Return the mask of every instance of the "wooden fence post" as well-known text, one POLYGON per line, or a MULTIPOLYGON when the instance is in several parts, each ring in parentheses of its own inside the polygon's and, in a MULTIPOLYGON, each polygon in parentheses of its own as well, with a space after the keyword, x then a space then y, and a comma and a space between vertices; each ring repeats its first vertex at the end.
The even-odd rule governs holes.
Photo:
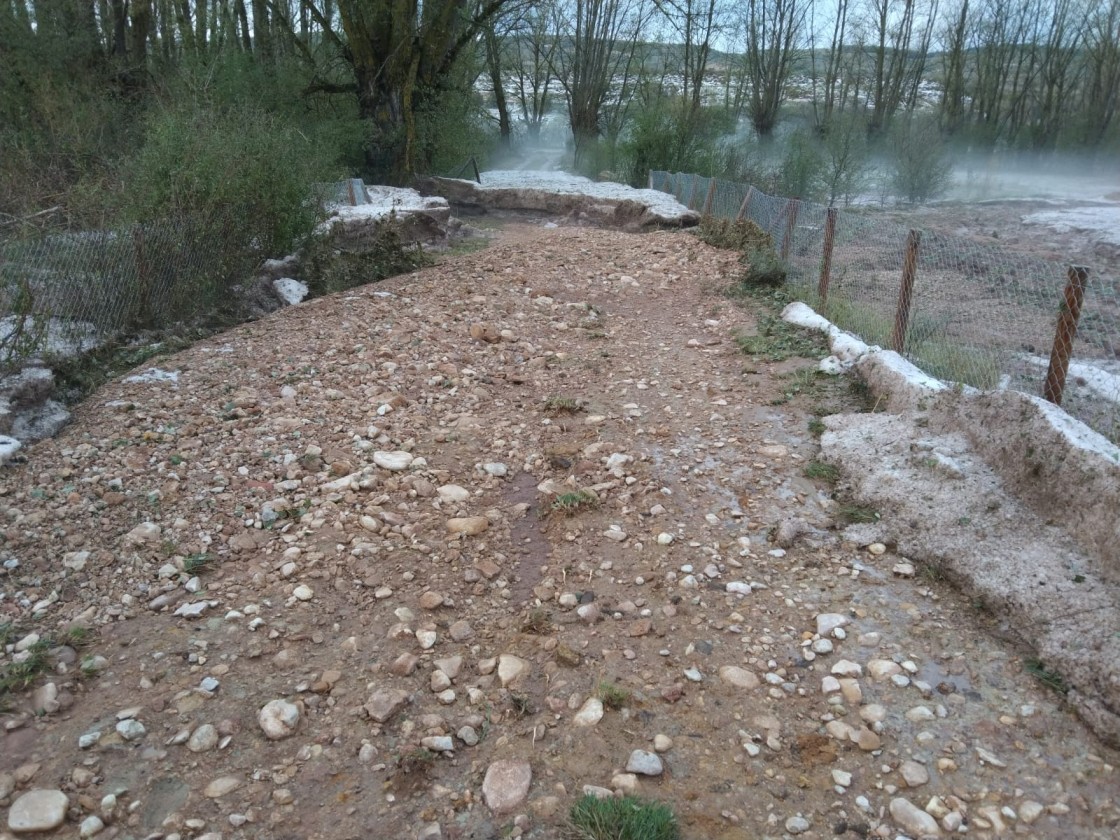
POLYGON ((136 276, 137 308, 132 316, 133 320, 130 324, 120 326, 147 328, 153 325, 153 316, 151 280, 149 266, 147 261, 143 227, 139 224, 135 224, 132 230, 136 276))
POLYGON ((716 178, 712 177, 709 184, 703 210, 701 215, 710 215, 716 189, 716 178))
POLYGON ((781 251, 781 259, 785 260, 788 258, 792 243, 797 218, 801 201, 797 198, 788 199, 785 209, 786 215, 786 225, 782 242, 781 251))
POLYGON ((694 201, 695 201, 698 178, 697 174, 692 174, 691 188, 688 201, 686 205, 690 210, 694 208, 694 201))
POLYGON ((1067 273, 1068 278, 1058 316, 1056 331, 1043 392, 1043 398, 1059 406, 1062 401, 1065 383, 1084 298, 1085 286, 1089 273, 1087 267, 1077 266, 1070 266, 1067 273))
POLYGON ((838 211, 836 207, 828 207, 826 214, 826 219, 824 233, 822 263, 818 289, 819 304, 822 308, 826 305, 830 281, 831 266, 833 251, 835 230, 838 211))
POLYGON ((743 201, 736 217, 736 220, 742 220, 747 217, 747 215, 754 193, 754 187, 749 185, 747 193, 743 201))
POLYGON ((912 292, 916 273, 921 237, 920 231, 911 229, 907 237, 898 305, 891 337, 891 348, 900 354, 904 351, 912 298, 912 292))

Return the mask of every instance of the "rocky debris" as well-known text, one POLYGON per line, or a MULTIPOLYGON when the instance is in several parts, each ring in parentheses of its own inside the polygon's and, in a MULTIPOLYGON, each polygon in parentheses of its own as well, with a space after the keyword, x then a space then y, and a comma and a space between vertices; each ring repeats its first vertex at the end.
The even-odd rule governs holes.
POLYGON ((54 374, 49 368, 38 366, 27 366, 15 373, 0 377, 0 464, 12 457, 19 449, 19 444, 27 444, 54 436, 70 420, 70 413, 62 404, 51 398, 55 384, 54 374))
POLYGON ((942 833, 936 819, 903 797, 896 797, 891 800, 889 804, 890 815, 903 830, 917 838, 940 837, 942 833))
POLYGON ((50 831, 62 825, 65 820, 69 802, 67 795, 59 790, 35 789, 22 794, 12 804, 8 814, 8 829, 17 834, 33 833, 50 831))
POLYGON ((512 812, 526 800, 532 780, 532 770, 529 762, 523 760, 503 759, 491 763, 487 769, 482 786, 482 794, 487 805, 495 814, 500 815, 512 812))
MULTIPOLYGON (((904 559, 878 522, 853 531, 832 529, 837 500, 802 474, 816 452, 804 399, 782 402, 782 373, 801 365, 744 358, 731 337, 754 327, 753 313, 704 288, 740 269, 734 254, 714 251, 684 235, 534 231, 531 247, 500 246, 442 267, 309 303, 202 343, 167 361, 180 386, 118 381, 108 384, 60 437, 2 471, 0 561, 0 669, 28 662, 41 670, 26 691, 13 691, 1 733, 0 808, 33 787, 57 785, 69 798, 70 834, 104 823, 95 836, 284 837, 402 836, 555 836, 583 789, 604 797, 633 792, 670 803, 687 835, 912 835, 889 813, 892 798, 907 798, 944 832, 1111 839, 1120 819, 1112 800, 1118 755, 1094 740, 1052 693, 1024 671, 1021 652, 988 635, 973 606, 931 576, 892 573, 904 559), (496 814, 482 785, 489 766, 530 756, 534 772, 516 804, 496 814), (794 518, 809 526, 787 549, 774 543, 774 524, 794 518), (627 766, 634 749, 662 760, 656 778, 627 766), (477 517, 487 525, 475 535, 448 531, 447 520, 477 517), (282 705, 274 741, 259 716, 278 697, 282 705), (407 453, 403 470, 378 465, 374 453, 407 453), (127 720, 147 730, 130 743, 115 728, 127 720), (500 341, 472 340, 473 323, 490 325, 500 341), (629 696, 604 708, 605 682, 629 696), (755 792, 774 807, 751 808, 755 792)), ((843 388, 814 397, 813 405, 850 400, 843 388)))

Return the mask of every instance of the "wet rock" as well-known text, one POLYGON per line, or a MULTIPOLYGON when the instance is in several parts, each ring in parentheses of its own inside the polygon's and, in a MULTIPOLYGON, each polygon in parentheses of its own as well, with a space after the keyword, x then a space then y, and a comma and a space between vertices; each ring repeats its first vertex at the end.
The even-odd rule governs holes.
POLYGON ((488 768, 482 786, 483 797, 488 807, 497 815, 505 814, 513 811, 526 799, 531 784, 532 776, 531 766, 528 761, 507 759, 493 762, 488 768))
POLYGON ((64 822, 69 804, 67 795, 60 790, 36 789, 27 792, 18 797, 10 808, 8 816, 8 828, 16 834, 49 831, 58 827, 64 822))

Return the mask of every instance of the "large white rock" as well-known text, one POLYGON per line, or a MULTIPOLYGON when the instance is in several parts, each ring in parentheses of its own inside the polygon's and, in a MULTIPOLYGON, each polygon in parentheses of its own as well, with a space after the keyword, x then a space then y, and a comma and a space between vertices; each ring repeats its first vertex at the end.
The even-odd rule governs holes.
POLYGON ((373 460, 376 465, 390 471, 402 471, 408 468, 415 459, 410 453, 402 451, 375 451, 373 454, 373 460))
POLYGON ((69 804, 66 794, 58 790, 36 789, 22 794, 12 805, 8 815, 8 829, 15 833, 25 833, 49 831, 55 829, 64 822, 69 804))
POLYGON ((529 762, 521 760, 500 760, 492 763, 488 768, 483 782, 482 791, 487 806, 496 814, 504 814, 513 811, 526 799, 532 779, 532 772, 529 762))
POLYGON ((275 699, 267 703, 260 711, 258 715, 258 722, 266 737, 272 740, 278 740, 286 738, 293 734, 300 721, 301 713, 297 705, 282 699, 275 699))
POLYGON ((891 800, 889 808, 892 819, 908 834, 918 838, 931 837, 941 837, 941 831, 937 821, 929 814, 902 797, 897 797, 891 800))

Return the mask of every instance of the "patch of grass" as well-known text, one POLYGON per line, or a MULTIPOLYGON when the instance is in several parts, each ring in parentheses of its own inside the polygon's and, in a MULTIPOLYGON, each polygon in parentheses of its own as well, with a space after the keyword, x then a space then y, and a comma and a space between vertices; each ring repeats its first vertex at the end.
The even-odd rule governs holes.
POLYGON ((741 350, 749 355, 762 357, 771 361, 783 361, 792 357, 820 358, 828 354, 826 341, 821 333, 796 326, 784 321, 779 317, 765 314, 758 317, 758 335, 740 335, 736 340, 741 350))
POLYGON ((14 626, 11 622, 0 623, 0 648, 2 648, 14 641, 16 637, 14 626))
POLYGON ((821 480, 833 485, 839 480, 840 474, 838 467, 834 465, 814 460, 809 462, 802 473, 808 478, 821 480))
POLYGON ((812 368, 802 368, 784 377, 783 394, 770 402, 775 405, 783 404, 800 395, 814 395, 820 390, 822 373, 812 368))
POLYGON ((402 753, 396 757, 396 769, 402 776, 426 776, 431 769, 437 757, 435 753, 425 748, 421 747, 402 753))
POLYGON ((583 409, 577 400, 573 398, 565 396, 554 396, 546 400, 544 408, 545 413, 555 416, 560 415, 569 415, 577 413, 583 409))
POLYGON ((820 417, 814 416, 809 419, 808 424, 808 431, 815 437, 820 437, 826 429, 824 422, 820 417))
POLYGON ((607 681, 601 681, 598 686, 597 691, 598 698, 603 704, 606 709, 619 710, 628 704, 633 694, 627 689, 615 683, 607 681))
POLYGON ((0 703, 10 693, 25 689, 32 684, 41 672, 45 670, 48 664, 47 652, 52 646, 52 641, 47 638, 43 638, 27 649, 28 656, 20 662, 12 662, 0 669, 0 703))
POLYGON ((680 831, 673 810, 666 804, 628 796, 620 798, 611 797, 600 799, 592 795, 585 795, 571 809, 565 833, 567 840, 679 840, 680 831))
POLYGON ((577 513, 597 506, 599 500, 591 493, 583 489, 571 492, 563 493, 553 500, 551 507, 552 512, 559 512, 572 517, 577 513))
POLYGON ((528 694, 516 692, 510 692, 509 699, 515 715, 520 718, 528 716, 534 713, 535 709, 532 699, 528 694))
POLYGON ((190 554, 183 560, 183 571, 188 575, 193 576, 205 571, 213 565, 213 559, 207 552, 190 554))
POLYGON ((880 515, 877 511, 870 507, 853 504, 844 504, 839 507, 837 511, 837 515, 840 520, 846 524, 870 523, 879 521, 880 515))
POLYGON ((540 608, 531 610, 523 623, 521 628, 522 632, 538 635, 542 635, 546 633, 551 626, 550 616, 547 610, 540 608))
POLYGON ((1061 676, 1055 671, 1046 667, 1041 659, 1032 657, 1025 660, 1024 664, 1027 672, 1044 685, 1062 694, 1067 694, 1070 689, 1061 676))

